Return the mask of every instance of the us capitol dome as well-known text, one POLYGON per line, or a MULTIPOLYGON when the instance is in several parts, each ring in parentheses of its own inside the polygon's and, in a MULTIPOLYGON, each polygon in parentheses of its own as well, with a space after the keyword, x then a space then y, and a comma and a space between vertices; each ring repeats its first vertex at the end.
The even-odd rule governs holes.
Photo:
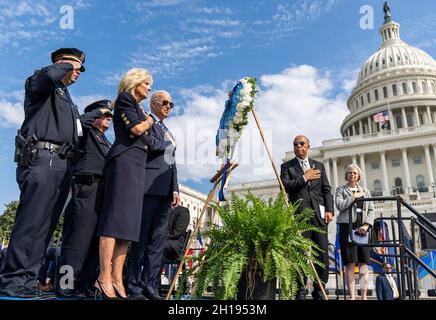
MULTIPOLYGON (((345 168, 351 163, 357 163, 363 171, 361 184, 370 190, 372 196, 394 196, 399 195, 416 210, 435 223, 436 211, 436 193, 434 180, 436 164, 436 63, 429 54, 402 41, 400 35, 400 24, 392 20, 389 10, 385 10, 384 22, 380 29, 382 41, 380 49, 364 62, 358 75, 355 87, 347 101, 347 106, 350 112, 340 127, 341 139, 322 141, 322 146, 310 149, 309 157, 324 163, 326 174, 332 187, 333 196, 337 187, 345 184, 345 168)), ((277 196, 280 190, 276 179, 258 182, 244 183, 232 186, 228 189, 240 195, 250 192, 265 199, 277 196)), ((397 216, 397 210, 395 202, 375 201, 375 218, 397 216)), ((335 243, 336 233, 336 220, 329 227, 328 239, 330 243, 335 243)), ((434 288, 432 282, 427 279, 420 284, 422 288, 434 288)), ((327 288, 336 288, 334 275, 330 275, 327 288)), ((295 157, 293 150, 286 153, 283 163, 295 157)), ((369 280, 369 289, 374 288, 375 278, 371 276, 369 280)), ((409 211, 403 210, 402 217, 412 217, 409 211)), ((410 223, 405 222, 406 229, 410 227, 410 223)))
MULTIPOLYGON (((336 187, 345 184, 344 175, 346 166, 351 163, 356 163, 362 168, 363 176, 361 183, 370 190, 373 196, 385 196, 400 195, 408 200, 421 212, 436 212, 435 185, 436 149, 436 62, 431 56, 422 50, 409 45, 400 39, 400 23, 394 22, 388 10, 384 18, 384 22, 379 31, 381 36, 381 48, 364 62, 358 75, 355 87, 347 101, 347 106, 350 113, 343 121, 340 129, 341 139, 323 141, 322 146, 310 150, 310 157, 324 163, 333 193, 336 187)), ((266 198, 277 195, 278 189, 277 180, 247 183, 233 186, 229 189, 237 193, 244 193, 248 190, 266 198)), ((287 152, 283 162, 294 158, 293 150, 287 152)), ((379 210, 387 209, 380 203, 379 210)))

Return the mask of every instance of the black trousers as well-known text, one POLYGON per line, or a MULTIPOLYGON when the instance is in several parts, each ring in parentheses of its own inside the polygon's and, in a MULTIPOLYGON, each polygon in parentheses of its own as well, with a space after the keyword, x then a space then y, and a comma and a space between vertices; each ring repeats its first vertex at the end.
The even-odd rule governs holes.
POLYGON ((59 258, 60 254, 60 248, 50 247, 47 250, 42 262, 39 272, 38 276, 38 280, 41 284, 45 285, 47 284, 46 279, 50 277, 50 282, 53 284, 56 280, 56 272, 59 258))
MULTIPOLYGON (((100 209, 101 209, 104 184, 102 180, 87 184, 73 183, 72 188, 73 195, 65 211, 61 253, 59 261, 59 268, 65 265, 73 267, 74 283, 74 289, 79 290, 90 288, 97 277, 98 265, 98 256, 99 240, 96 236, 96 232, 100 209)), ((57 285, 57 290, 60 294, 66 288, 61 288, 58 280, 57 285)), ((60 273, 58 279, 64 274, 60 273)))
MULTIPOLYGON (((304 237, 312 240, 323 252, 319 252, 315 258, 323 263, 324 267, 314 264, 317 273, 320 279, 324 284, 328 281, 329 273, 329 266, 328 245, 328 241, 327 226, 323 226, 318 220, 316 216, 312 220, 312 224, 313 224, 320 229, 325 231, 325 233, 310 231, 302 234, 304 237)), ((319 283, 313 278, 314 283, 313 284, 314 290, 312 294, 315 296, 319 297, 321 293, 319 283)), ((298 293, 302 294, 304 292, 307 280, 307 277, 304 277, 304 284, 299 281, 298 293)))
POLYGON ((143 213, 141 223, 141 227, 140 238, 138 242, 132 242, 127 263, 127 289, 129 295, 135 295, 146 291, 151 294, 157 290, 156 285, 162 264, 163 255, 165 244, 168 234, 168 225, 171 212, 171 206, 172 196, 159 196, 145 195, 143 203, 143 213))
POLYGON ((71 171, 67 160, 62 160, 55 154, 50 155, 49 150, 38 149, 36 156, 31 165, 27 167, 17 166, 16 177, 21 193, 14 224, 7 252, 5 265, 0 276, 0 295, 13 296, 36 288, 38 272, 45 253, 53 234, 66 201, 71 183, 71 171))

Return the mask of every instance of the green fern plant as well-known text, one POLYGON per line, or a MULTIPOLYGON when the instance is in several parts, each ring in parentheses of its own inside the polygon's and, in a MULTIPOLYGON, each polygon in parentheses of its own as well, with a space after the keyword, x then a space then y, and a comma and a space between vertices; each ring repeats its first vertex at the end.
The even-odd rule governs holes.
MULTIPOLYGON (((322 232, 309 222, 314 215, 313 211, 306 209, 300 213, 295 214, 300 203, 286 205, 283 193, 274 200, 264 201, 250 193, 243 199, 232 193, 230 203, 223 206, 214 204, 221 219, 222 225, 212 225, 205 233, 211 240, 210 244, 202 254, 195 260, 193 268, 184 276, 193 276, 196 290, 192 294, 192 298, 201 298, 210 285, 216 299, 236 299, 238 284, 244 271, 247 273, 247 279, 254 279, 254 272, 262 271, 264 282, 274 279, 278 279, 281 287, 280 299, 294 299, 297 289, 298 279, 303 279, 303 275, 314 278, 314 272, 310 265, 310 261, 315 264, 322 265, 320 261, 313 258, 320 249, 309 239, 304 238, 302 234, 307 231, 313 231, 322 232)), ((248 281, 247 290, 253 290, 253 284, 248 281)))

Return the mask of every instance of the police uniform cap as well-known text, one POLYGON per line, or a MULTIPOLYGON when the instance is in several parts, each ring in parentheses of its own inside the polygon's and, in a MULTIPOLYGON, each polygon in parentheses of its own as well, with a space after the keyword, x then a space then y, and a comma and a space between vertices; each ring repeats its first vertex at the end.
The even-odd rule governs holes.
POLYGON ((90 112, 96 109, 109 109, 111 112, 113 109, 111 100, 107 100, 107 99, 105 100, 101 100, 94 102, 86 107, 84 110, 85 113, 90 112))
POLYGON ((81 73, 85 71, 85 67, 83 65, 85 61, 85 54, 80 50, 76 48, 61 48, 51 53, 51 59, 53 63, 60 59, 71 60, 79 62, 82 64, 80 69, 81 73))

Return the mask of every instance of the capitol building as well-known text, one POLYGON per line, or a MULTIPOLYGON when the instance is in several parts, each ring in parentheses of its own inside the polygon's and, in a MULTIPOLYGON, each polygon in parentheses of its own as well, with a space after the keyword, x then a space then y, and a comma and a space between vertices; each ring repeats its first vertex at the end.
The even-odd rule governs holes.
MULTIPOLYGON (((370 190, 373 196, 391 196, 400 195, 418 211, 422 213, 436 212, 435 186, 436 162, 436 62, 429 54, 404 42, 400 35, 400 24, 392 20, 390 15, 386 15, 384 23, 380 29, 381 43, 380 49, 365 61, 357 78, 357 82, 346 104, 350 112, 340 127, 341 139, 322 141, 322 146, 310 149, 309 157, 324 163, 327 175, 332 186, 332 192, 345 183, 345 169, 348 164, 356 162, 363 170, 362 185, 370 190)), ((279 190, 277 180, 265 181, 233 185, 229 190, 239 194, 245 194, 249 191, 266 199, 277 196, 279 190)), ((396 205, 392 202, 378 202, 374 204, 379 215, 390 216, 396 213, 396 205)), ((329 240, 334 243, 336 227, 332 226, 329 230, 329 240)), ((292 149, 284 156, 283 162, 293 159, 294 155, 292 149)))

